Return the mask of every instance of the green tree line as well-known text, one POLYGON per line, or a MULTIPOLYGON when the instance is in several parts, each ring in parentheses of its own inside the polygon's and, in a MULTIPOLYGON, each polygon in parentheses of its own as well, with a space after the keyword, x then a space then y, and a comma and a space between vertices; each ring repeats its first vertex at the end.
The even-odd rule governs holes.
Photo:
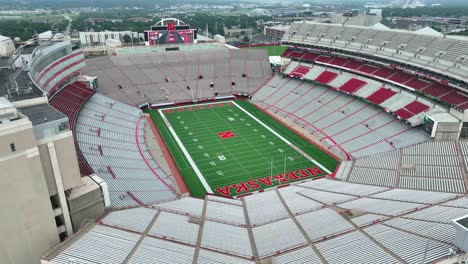
POLYGON ((0 20, 0 35, 6 36, 12 38, 19 37, 23 41, 31 39, 35 32, 40 33, 48 30, 55 29, 59 31, 59 32, 65 30, 69 22, 67 20, 57 21, 51 23, 46 21, 44 22, 37 22, 30 20, 0 20))
POLYGON ((428 7, 408 8, 404 9, 402 8, 387 8, 383 9, 382 15, 385 17, 452 17, 456 18, 468 15, 468 6, 452 7, 444 7, 440 6, 438 7, 428 7))

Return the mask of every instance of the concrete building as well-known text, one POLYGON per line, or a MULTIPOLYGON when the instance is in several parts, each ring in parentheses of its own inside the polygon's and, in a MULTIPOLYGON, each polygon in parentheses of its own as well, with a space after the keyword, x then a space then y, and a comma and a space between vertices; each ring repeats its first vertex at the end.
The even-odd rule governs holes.
POLYGON ((333 24, 343 24, 347 25, 364 26, 371 26, 382 21, 382 17, 383 16, 370 14, 371 15, 365 14, 359 14, 355 15, 345 14, 332 14, 330 18, 330 22, 333 24))
POLYGON ((104 31, 102 32, 79 32, 80 40, 80 42, 84 45, 90 46, 97 45, 102 45, 106 40, 111 39, 118 40, 122 41, 122 39, 124 35, 128 35, 132 38, 137 39, 143 38, 143 34, 137 32, 125 31, 104 31))
POLYGON ((68 117, 51 107, 47 102, 47 98, 42 97, 10 103, 5 97, 0 97, 0 173, 2 177, 0 188, 2 224, 0 226, 0 233, 9 239, 2 239, 0 245, 3 249, 0 254, 3 263, 38 263, 44 253, 78 230, 84 220, 97 217, 104 213, 104 202, 99 186, 88 177, 82 178, 79 172, 77 157, 72 132, 69 128, 68 117))
POLYGON ((273 39, 275 39, 280 40, 289 29, 290 27, 290 25, 276 25, 272 26, 268 26, 264 27, 264 35, 273 39))

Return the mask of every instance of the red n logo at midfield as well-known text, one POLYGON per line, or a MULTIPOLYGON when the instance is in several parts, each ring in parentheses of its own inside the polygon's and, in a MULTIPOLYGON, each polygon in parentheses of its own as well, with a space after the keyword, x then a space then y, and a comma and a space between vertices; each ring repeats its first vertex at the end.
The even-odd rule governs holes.
POLYGON ((217 133, 220 138, 223 139, 235 137, 237 136, 231 131, 227 131, 225 132, 219 132, 217 133))

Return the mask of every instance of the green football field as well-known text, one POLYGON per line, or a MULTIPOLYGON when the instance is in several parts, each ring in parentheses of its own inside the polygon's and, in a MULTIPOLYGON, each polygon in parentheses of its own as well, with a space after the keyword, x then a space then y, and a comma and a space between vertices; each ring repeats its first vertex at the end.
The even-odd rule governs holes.
POLYGON ((261 46, 251 47, 251 49, 263 49, 267 50, 268 54, 268 56, 280 56, 286 49, 286 47, 284 46, 277 45, 273 45, 271 46, 261 46))
POLYGON ((193 196, 201 197, 208 193, 235 196, 287 183, 325 175, 334 171, 338 162, 296 134, 277 122, 261 111, 246 101, 228 101, 153 110, 148 110, 161 134, 173 157, 176 164, 193 196))

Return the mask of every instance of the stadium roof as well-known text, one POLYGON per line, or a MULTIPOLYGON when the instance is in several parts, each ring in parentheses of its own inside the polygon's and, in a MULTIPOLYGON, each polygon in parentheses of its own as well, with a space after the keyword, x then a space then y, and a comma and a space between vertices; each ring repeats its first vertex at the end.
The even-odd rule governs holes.
POLYGON ((372 26, 369 27, 371 28, 381 30, 390 30, 390 28, 386 26, 381 23, 377 23, 372 26))
POLYGON ((460 218, 456 220, 457 223, 467 229, 468 229, 468 216, 466 216, 461 218, 460 218))
POLYGON ((19 108, 18 111, 27 116, 34 126, 63 119, 67 119, 67 117, 63 114, 49 105, 50 104, 38 104, 40 105, 36 105, 19 108))
POLYGON ((438 37, 443 37, 443 34, 437 31, 430 27, 425 27, 421 29, 420 29, 414 32, 417 33, 423 34, 427 35, 430 35, 438 37))
POLYGON ((5 36, 0 35, 0 42, 8 40, 10 40, 10 38, 5 36))

